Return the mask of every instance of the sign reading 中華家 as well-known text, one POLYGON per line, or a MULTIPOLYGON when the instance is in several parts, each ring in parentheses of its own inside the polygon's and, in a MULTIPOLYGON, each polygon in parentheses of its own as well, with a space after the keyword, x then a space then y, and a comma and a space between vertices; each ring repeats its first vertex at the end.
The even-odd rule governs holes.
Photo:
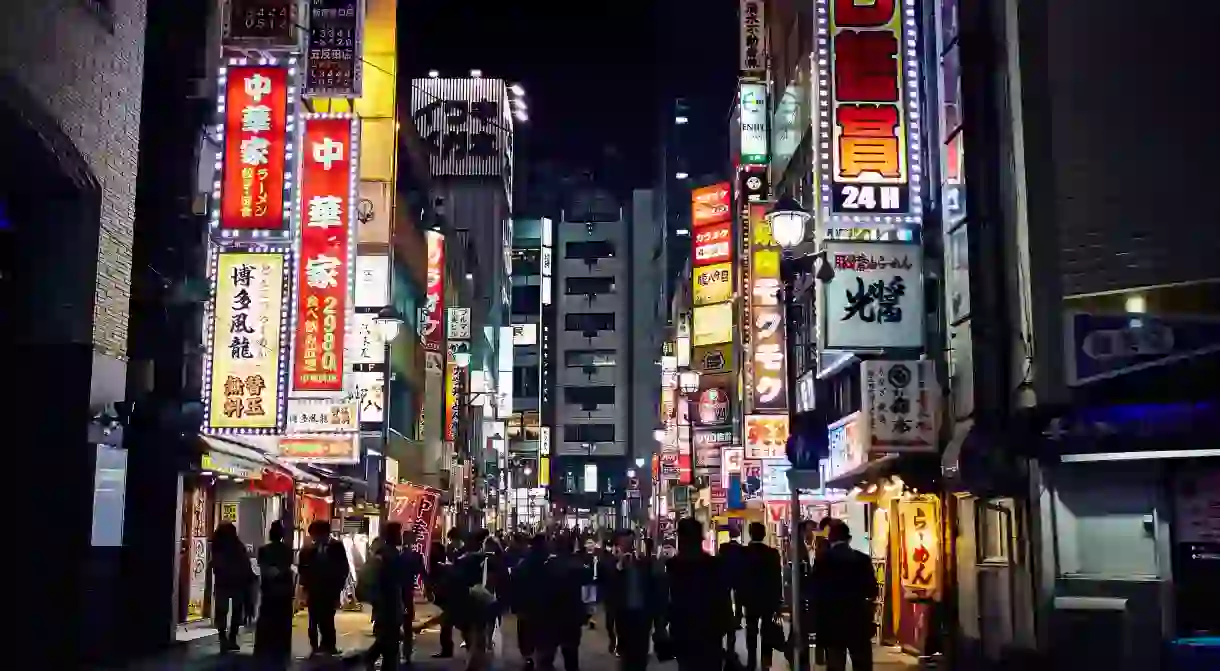
POLYGON ((362 59, 361 55, 363 26, 365 14, 364 0, 309 0, 309 27, 306 55, 304 96, 358 98, 361 94, 362 59))
POLYGON ((291 188, 286 173, 288 144, 293 125, 288 92, 292 85, 288 65, 268 64, 255 66, 233 65, 222 71, 220 78, 223 94, 220 102, 224 133, 220 186, 213 226, 225 231, 288 231, 291 216, 288 204, 291 188))
POLYGON ((352 306, 353 276, 352 269, 355 245, 354 201, 356 193, 358 161, 356 150, 357 119, 351 116, 307 115, 304 120, 300 184, 300 211, 297 298, 297 317, 291 390, 295 393, 338 393, 344 391, 346 333, 352 306))
POLYGON ((917 140, 912 134, 910 122, 920 110, 916 19, 904 16, 904 4, 898 0, 879 0, 866 4, 848 0, 833 0, 818 4, 819 20, 829 23, 831 57, 820 59, 821 71, 817 79, 820 122, 832 132, 822 148, 830 157, 828 174, 824 175, 823 203, 833 215, 917 215, 921 209, 918 196, 921 173, 917 140))
POLYGON ((871 454, 902 452, 936 452, 938 446, 937 433, 941 399, 940 386, 936 377, 935 362, 928 360, 895 361, 891 360, 869 360, 861 363, 862 391, 862 403, 861 414, 867 423, 865 450, 871 454))
POLYGON ((831 281, 821 285, 825 298, 822 319, 824 350, 844 350, 917 349, 924 347, 924 294, 922 282, 922 251, 919 243, 867 242, 826 240, 824 248, 835 274, 831 281))
POLYGON ((284 312, 286 256, 284 252, 213 252, 213 291, 209 307, 209 365, 205 373, 205 396, 208 400, 204 424, 208 431, 220 433, 273 433, 281 427, 284 415, 280 372, 284 364, 281 343, 286 320, 284 312))

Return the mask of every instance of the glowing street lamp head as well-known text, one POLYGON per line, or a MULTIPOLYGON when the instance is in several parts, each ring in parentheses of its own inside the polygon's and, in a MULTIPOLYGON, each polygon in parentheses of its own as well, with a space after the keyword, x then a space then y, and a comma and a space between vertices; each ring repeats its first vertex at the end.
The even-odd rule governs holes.
POLYGON ((802 207, 795 199, 786 196, 780 199, 766 215, 766 219, 771 226, 772 235, 777 243, 783 248, 792 248, 804 241, 807 222, 811 219, 811 214, 802 207))

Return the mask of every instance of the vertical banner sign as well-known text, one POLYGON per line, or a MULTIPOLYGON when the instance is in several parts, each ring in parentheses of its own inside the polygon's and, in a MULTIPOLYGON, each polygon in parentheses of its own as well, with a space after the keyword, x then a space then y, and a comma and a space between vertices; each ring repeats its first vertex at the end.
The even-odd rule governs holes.
POLYGON ((766 86, 762 84, 744 82, 740 85, 739 96, 741 133, 740 140, 740 163, 748 165, 766 165, 768 158, 767 144, 768 140, 766 94, 766 86))
POLYGON ((292 392, 342 392, 344 388, 344 356, 346 327, 350 319, 354 279, 353 266, 355 239, 354 207, 358 178, 357 120, 349 116, 306 115, 303 121, 301 170, 300 174, 298 280, 296 324, 292 392))
POLYGON ((749 413, 787 413, 785 354, 786 350, 784 320, 778 296, 781 283, 780 267, 781 249, 772 236, 770 227, 765 218, 766 206, 762 204, 751 204, 748 209, 749 243, 749 269, 750 285, 748 295, 750 306, 749 341, 746 380, 750 390, 746 397, 749 413))
POLYGON ((360 97, 362 68, 361 43, 365 10, 363 0, 309 0, 310 9, 304 96, 313 96, 355 98, 360 97))
POLYGON ((281 343, 287 320, 285 271, 287 266, 286 252, 222 252, 213 249, 211 273, 213 285, 207 323, 208 362, 205 367, 204 396, 207 401, 204 424, 207 430, 218 433, 270 434, 283 426, 285 397, 280 373, 285 363, 281 343))
POLYGON ((238 47, 257 47, 271 49, 291 49, 297 46, 296 26, 298 22, 298 0, 226 0, 223 15, 223 45, 238 47))
MULTIPOLYGON (((430 554, 433 533, 440 503, 440 491, 431 487, 405 482, 392 485, 391 501, 388 519, 401 524, 404 534, 410 533, 414 539, 412 547, 423 558, 426 566, 430 554)), ((423 587, 417 583, 417 588, 423 587)))
POLYGON ((829 48, 832 56, 820 77, 819 104, 826 131, 821 138, 823 152, 831 157, 829 179, 823 179, 823 203, 833 215, 918 215, 921 207, 917 197, 920 175, 918 133, 911 133, 911 120, 918 117, 919 103, 916 17, 914 0, 875 0, 866 4, 853 0, 832 0, 818 4, 821 19, 828 19, 829 28, 819 28, 819 48, 829 48))
POLYGON ((740 70, 742 76, 753 77, 764 77, 767 66, 766 35, 764 17, 764 0, 741 0, 740 7, 741 34, 740 55, 740 70))
POLYGON ((426 373, 440 375, 445 372, 444 341, 444 283, 445 259, 444 236, 439 233, 429 231, 425 233, 427 248, 427 264, 425 305, 420 309, 419 322, 419 332, 425 351, 426 373))
POLYGON ((244 231, 285 231, 289 229, 290 213, 287 203, 291 190, 286 168, 290 154, 291 127, 289 109, 289 67, 276 64, 255 66, 231 65, 220 73, 221 98, 217 107, 222 118, 223 150, 219 193, 213 194, 220 205, 213 215, 212 226, 225 232, 244 231))

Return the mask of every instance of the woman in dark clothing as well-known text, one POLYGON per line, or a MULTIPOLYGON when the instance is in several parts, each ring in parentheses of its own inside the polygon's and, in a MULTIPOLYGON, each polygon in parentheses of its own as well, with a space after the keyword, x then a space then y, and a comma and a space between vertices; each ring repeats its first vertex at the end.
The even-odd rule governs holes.
POLYGON ((229 522, 221 522, 214 531, 210 563, 213 574, 215 605, 214 619, 219 631, 220 647, 222 652, 239 650, 237 639, 250 589, 255 578, 246 547, 239 538, 235 526, 229 522))
POLYGON ((292 625, 295 582, 293 572, 293 558, 291 549, 283 542, 285 534, 282 522, 277 520, 270 525, 268 536, 269 542, 258 550, 257 558, 260 569, 260 604, 255 633, 255 654, 270 660, 287 662, 291 654, 292 625))

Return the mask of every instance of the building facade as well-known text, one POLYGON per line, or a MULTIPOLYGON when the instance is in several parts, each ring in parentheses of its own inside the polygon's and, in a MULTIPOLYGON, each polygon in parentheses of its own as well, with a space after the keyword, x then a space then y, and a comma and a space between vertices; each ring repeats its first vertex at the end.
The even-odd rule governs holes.
POLYGON ((656 306, 661 294, 660 275, 636 267, 659 258, 660 252, 654 200, 650 191, 634 191, 630 208, 625 208, 606 191, 587 188, 574 190, 556 227, 555 240, 555 434, 552 445, 551 494, 561 507, 558 513, 606 528, 627 523, 629 491, 639 491, 639 478, 627 475, 637 457, 649 458, 656 446, 650 435, 655 425, 655 412, 635 412, 636 403, 654 406, 656 395, 647 396, 635 386, 652 382, 660 345, 653 334, 662 326, 656 306), (645 367, 640 359, 653 366, 647 383, 637 377, 645 367), (637 300, 645 312, 636 315, 631 312, 637 300))
MULTIPOLYGON (((121 455, 122 431, 110 429, 115 406, 126 399, 130 291, 143 79, 146 3, 142 0, 98 3, 12 2, 0 38, 0 135, 13 160, 7 161, 0 179, 0 236, 4 247, 0 283, 4 302, 3 339, 15 362, 38 362, 39 373, 31 376, 26 391, 48 401, 29 404, 22 421, 36 427, 44 454, 53 454, 64 483, 64 508, 57 517, 66 556, 80 560, 79 567, 49 575, 50 567, 29 566, 25 575, 46 576, 48 603, 79 603, 91 586, 86 576, 92 574, 109 583, 118 578, 121 540, 121 505, 118 538, 92 536, 94 474, 101 455, 121 455)), ((50 653, 50 661, 73 665, 102 654, 105 645, 93 631, 113 614, 118 602, 114 593, 98 594, 98 617, 75 613, 64 625, 64 644, 50 653)), ((101 513, 114 514, 113 502, 101 513)))

